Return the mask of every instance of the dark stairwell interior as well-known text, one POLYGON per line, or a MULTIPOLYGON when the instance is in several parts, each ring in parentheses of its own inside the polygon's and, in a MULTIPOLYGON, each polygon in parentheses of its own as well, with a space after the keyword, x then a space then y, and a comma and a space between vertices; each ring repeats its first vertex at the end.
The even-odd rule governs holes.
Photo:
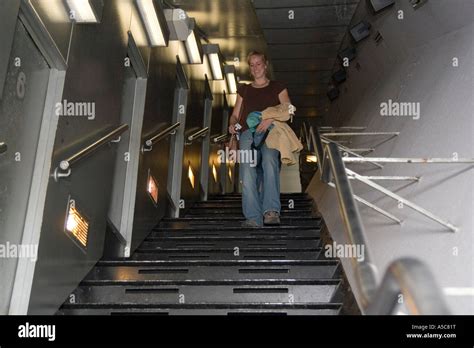
POLYGON ((313 212, 313 200, 304 193, 281 194, 282 207, 288 207, 290 200, 292 208, 283 208, 282 213, 282 224, 278 226, 266 226, 262 228, 242 228, 241 196, 237 194, 215 195, 204 201, 198 202, 181 218, 166 218, 152 231, 130 258, 105 258, 98 263, 65 302, 57 313, 61 315, 102 314, 220 315, 257 314, 288 315, 320 315, 357 314, 358 310, 338 259, 325 257, 322 240, 329 242, 322 219, 313 212))

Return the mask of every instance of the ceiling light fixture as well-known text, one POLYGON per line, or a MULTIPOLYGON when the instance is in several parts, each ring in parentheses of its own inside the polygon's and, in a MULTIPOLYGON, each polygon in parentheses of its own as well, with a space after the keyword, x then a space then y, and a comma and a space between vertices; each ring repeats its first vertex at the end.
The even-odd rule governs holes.
POLYGON ((224 72, 226 76, 227 84, 229 92, 229 93, 233 94, 237 93, 237 84, 235 67, 232 65, 225 65, 224 68, 224 72))
POLYGON ((190 18, 189 25, 190 32, 185 41, 185 45, 188 56, 188 60, 190 64, 202 64, 203 53, 199 34, 197 31, 197 26, 194 18, 190 18))
POLYGON ((219 46, 218 44, 207 44, 203 46, 204 53, 207 55, 211 68, 212 74, 214 80, 222 80, 224 79, 222 70, 222 66, 220 56, 221 56, 219 46))
POLYGON ((162 7, 159 1, 151 0, 136 0, 136 4, 142 20, 144 26, 146 30, 150 46, 152 47, 163 46, 167 46, 169 38, 169 30, 167 26, 162 7))
POLYGON ((91 4, 91 0, 66 0, 66 3, 69 10, 69 18, 73 21, 77 23, 100 23, 100 16, 103 5, 103 1, 94 1, 91 4))

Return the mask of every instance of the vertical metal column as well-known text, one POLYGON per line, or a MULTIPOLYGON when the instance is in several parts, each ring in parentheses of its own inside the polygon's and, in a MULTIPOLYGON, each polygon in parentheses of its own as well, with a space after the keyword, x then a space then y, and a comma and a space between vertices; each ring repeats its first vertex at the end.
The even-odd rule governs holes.
POLYGON ((128 55, 131 62, 130 67, 126 69, 130 75, 126 79, 124 83, 124 91, 122 97, 121 123, 129 124, 130 128, 129 133, 124 135, 122 141, 118 146, 116 164, 115 164, 112 194, 111 202, 109 208, 108 217, 121 236, 125 243, 122 256, 129 257, 131 250, 134 217, 141 144, 141 137, 146 97, 147 81, 147 69, 142 57, 131 32, 129 31, 128 55), (124 161, 124 154, 128 152, 128 161, 124 161))
MULTIPOLYGON (((201 196, 201 200, 207 200, 208 195, 209 177, 209 161, 210 139, 210 131, 205 134, 202 140, 201 149, 201 163, 200 174, 201 196)), ((209 127, 209 131, 211 129, 212 113, 212 103, 213 99, 208 80, 207 75, 205 75, 205 90, 204 111, 203 128, 209 127)))
POLYGON ((170 217, 178 218, 179 216, 182 175, 182 167, 184 148, 184 144, 185 138, 184 134, 186 123, 186 113, 189 85, 185 73, 178 57, 177 58, 177 86, 174 95, 174 102, 172 120, 172 125, 179 121, 181 126, 176 129, 176 134, 171 138, 170 151, 170 164, 168 168, 167 190, 170 200, 170 217))
MULTIPOLYGON (((225 162, 221 163, 220 162, 219 173, 219 181, 220 189, 222 194, 225 194, 227 190, 227 176, 228 164, 226 160, 225 162)), ((223 114, 221 134, 228 134, 229 108, 227 101, 227 97, 225 91, 223 91, 223 97, 224 101, 223 110, 223 114)))
MULTIPOLYGON (((28 37, 21 36, 15 37, 15 40, 24 40, 24 43, 31 39, 39 50, 32 50, 28 44, 20 43, 20 47, 25 48, 28 52, 11 52, 22 58, 22 70, 26 72, 25 76, 29 79, 30 86, 37 86, 38 90, 32 90, 29 98, 34 98, 29 101, 31 110, 36 110, 35 113, 26 113, 21 116, 41 120, 39 129, 35 129, 31 123, 20 131, 28 138, 27 131, 38 131, 36 139, 30 138, 33 143, 23 145, 34 148, 34 157, 31 162, 35 164, 32 169, 26 210, 20 244, 27 246, 39 246, 42 222, 43 218, 53 150, 59 117, 55 112, 55 106, 62 96, 67 65, 59 50, 30 3, 25 1, 21 3, 18 25, 23 24, 27 31, 28 37), (50 69, 46 77, 47 81, 45 91, 38 82, 43 74, 39 74, 38 62, 29 62, 39 55, 46 61, 50 69), (27 72, 33 67, 34 73, 27 72)), ((18 258, 12 289, 8 314, 15 315, 26 315, 28 310, 36 263, 28 258, 18 258)), ((17 147, 12 144, 12 151, 22 152, 23 161, 26 165, 28 151, 22 151, 21 144, 17 147)), ((18 183, 18 177, 14 180, 18 183)), ((27 104, 26 100, 22 105, 27 104)), ((17 210, 18 205, 14 205, 17 210)))

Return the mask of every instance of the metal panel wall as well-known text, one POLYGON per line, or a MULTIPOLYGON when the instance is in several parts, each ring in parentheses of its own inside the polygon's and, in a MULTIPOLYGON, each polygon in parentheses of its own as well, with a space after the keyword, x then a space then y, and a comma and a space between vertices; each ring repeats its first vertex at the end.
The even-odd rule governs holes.
POLYGON ((0 42, 2 49, 0 52, 0 99, 2 99, 4 85, 6 77, 9 59, 17 20, 16 20, 20 4, 20 0, 5 1, 0 2, 0 20, 2 24, 2 29, 0 32, 0 42))
MULTIPOLYGON (((18 250, 22 240, 27 212, 30 191, 34 173, 36 152, 40 138, 40 131, 42 123, 42 114, 45 106, 50 70, 45 60, 33 43, 22 23, 17 21, 9 67, 7 71, 4 96, 0 103, 0 141, 7 145, 7 151, 0 155, 0 243, 7 251, 11 247, 18 250), (17 67, 15 58, 21 59, 21 65, 17 67)), ((2 278, 0 289, 0 313, 7 313, 9 309, 10 298, 15 276, 15 272, 19 257, 0 257, 0 271, 2 278)), ((37 247, 32 244, 31 248, 37 247)))
MULTIPOLYGON (((115 150, 114 146, 105 146, 73 167, 71 176, 56 182, 51 178, 49 182, 37 263, 30 301, 29 314, 50 314, 55 312, 59 303, 63 302, 71 290, 85 275, 102 254, 108 204, 110 196, 115 150), (75 200, 78 208, 89 220, 89 230, 87 251, 83 252, 64 232, 66 209, 69 197, 75 200)), ((86 102, 95 107, 95 114, 85 116, 60 116, 54 147, 53 168, 63 159, 90 144, 120 122, 120 105, 123 80, 123 63, 127 48, 126 34, 130 20, 130 5, 123 2, 105 2, 101 24, 74 25, 68 46, 68 67, 62 99, 71 102, 86 102), (124 9, 128 8, 127 23, 125 26, 124 9)), ((65 36, 55 35, 56 26, 49 27, 53 37, 59 38, 58 47, 64 47, 65 36)))
MULTIPOLYGON (((168 202, 166 191, 169 159, 170 139, 168 136, 153 147, 152 151, 141 154, 138 173, 133 236, 131 246, 131 253, 136 248, 158 222, 166 213, 168 202), (147 181, 149 172, 158 183, 158 205, 154 204, 147 192, 147 181)), ((174 91, 176 83, 176 57, 177 42, 170 42, 168 47, 161 47, 153 48, 150 56, 149 73, 142 132, 144 140, 151 135, 171 125, 173 112, 174 91)))
MULTIPOLYGON (((51 160, 51 175, 60 162, 93 142, 120 124, 122 108, 122 91, 125 79, 123 66, 127 51, 127 32, 131 30, 148 69, 142 140, 149 134, 171 124, 174 105, 174 94, 176 78, 176 54, 186 63, 186 55, 181 42, 170 42, 168 47, 148 48, 146 38, 133 0, 105 1, 100 24, 70 24, 63 2, 54 0, 48 3, 48 9, 40 0, 32 0, 52 38, 67 62, 67 71, 61 101, 68 102, 89 103, 93 114, 78 116, 59 116, 56 136, 50 136, 51 145, 54 149, 51 160)), ((118 151, 119 144, 110 143, 72 165, 72 175, 55 181, 52 177, 45 189, 45 203, 37 263, 35 269, 28 310, 28 314, 52 314, 83 278, 103 253, 107 213, 109 209, 116 157, 121 155, 118 151), (76 206, 89 222, 88 244, 85 250, 81 248, 65 232, 67 207, 70 199, 74 199, 76 206)), ((159 149, 140 155, 138 161, 137 186, 131 251, 137 246, 166 212, 169 203, 166 192, 168 173, 170 136, 159 143, 159 149), (148 173, 152 174, 159 186, 159 198, 157 206, 152 203, 146 191, 148 173)), ((190 83, 188 103, 186 132, 202 127, 204 114, 204 74, 211 75, 208 63, 184 66, 190 83)), ((183 183, 181 198, 186 199, 186 207, 199 198, 201 143, 197 142, 185 149, 182 163, 183 183), (187 178, 188 163, 192 163, 195 175, 196 188, 192 189, 187 178)), ((210 89, 216 93, 222 93, 226 82, 210 80, 210 89)), ((37 91, 46 93, 46 85, 37 91)), ((42 159, 49 169, 49 160, 42 159)), ((222 106, 212 105, 218 111, 222 106)))

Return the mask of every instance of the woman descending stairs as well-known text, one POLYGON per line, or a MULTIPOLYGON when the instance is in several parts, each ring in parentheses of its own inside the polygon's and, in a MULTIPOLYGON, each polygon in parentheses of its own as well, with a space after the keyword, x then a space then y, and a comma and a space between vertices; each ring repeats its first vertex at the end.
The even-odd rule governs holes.
POLYGON ((282 209, 280 226, 266 226, 259 228, 242 228, 241 195, 233 194, 211 196, 208 201, 197 202, 182 218, 166 218, 152 231, 130 258, 99 261, 57 312, 62 315, 101 314, 220 315, 257 314, 306 315, 326 315, 339 314, 342 306, 341 271, 340 262, 335 259, 326 259, 322 252, 320 236, 321 219, 312 215, 312 199, 302 193, 281 194, 282 209))

